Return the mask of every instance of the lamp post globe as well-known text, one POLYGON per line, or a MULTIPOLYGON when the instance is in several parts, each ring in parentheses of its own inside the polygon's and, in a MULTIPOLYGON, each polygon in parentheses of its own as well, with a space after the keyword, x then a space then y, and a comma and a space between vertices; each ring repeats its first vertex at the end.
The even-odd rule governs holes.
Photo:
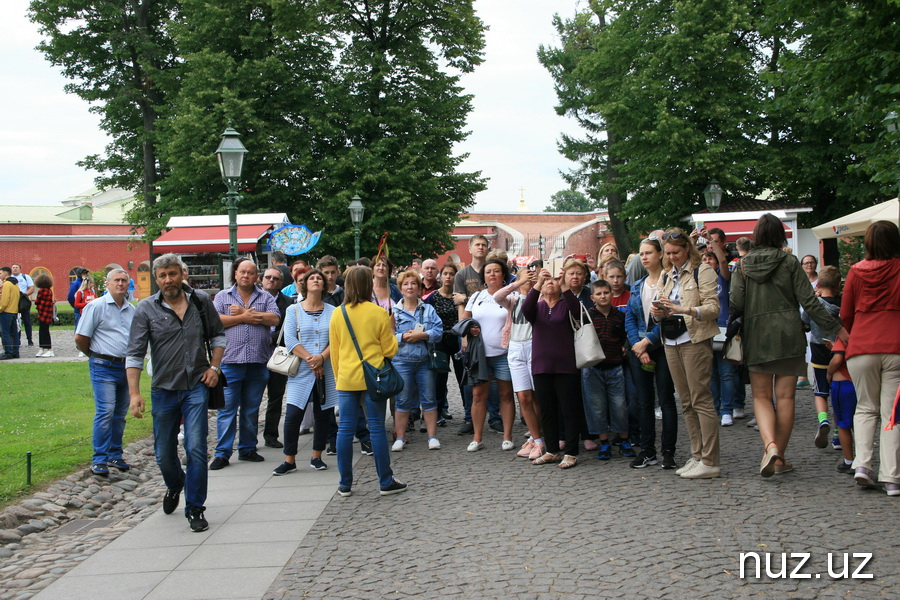
POLYGON ((360 197, 358 195, 354 195, 348 207, 354 232, 354 242, 355 260, 358 260, 360 256, 360 237, 361 225, 365 209, 360 197))
POLYGON ((716 212, 720 207, 722 197, 724 190, 717 180, 711 178, 703 192, 705 203, 710 212, 716 212))
POLYGON ((242 198, 237 191, 240 184, 244 160, 244 156, 248 151, 241 142, 239 133, 230 126, 222 133, 220 144, 215 152, 223 181, 228 191, 222 201, 227 207, 229 219, 229 257, 233 262, 237 256, 237 207, 242 198))

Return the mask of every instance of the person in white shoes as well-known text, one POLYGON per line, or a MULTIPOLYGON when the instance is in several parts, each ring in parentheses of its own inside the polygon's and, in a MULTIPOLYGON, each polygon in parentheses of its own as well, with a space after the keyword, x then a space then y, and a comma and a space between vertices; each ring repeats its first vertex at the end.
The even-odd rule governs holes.
POLYGON ((406 443, 405 437, 410 413, 421 408, 428 436, 429 449, 440 449, 440 443, 436 435, 437 421, 437 406, 435 390, 435 372, 430 369, 431 349, 443 338, 443 325, 433 306, 420 300, 422 281, 415 271, 410 270, 399 274, 397 278, 397 285, 403 297, 393 307, 392 312, 395 322, 398 351, 393 360, 394 366, 405 382, 403 389, 396 397, 394 424, 395 441, 390 449, 395 452, 402 451, 406 443))
POLYGON ((51 288, 53 287, 53 278, 48 274, 44 273, 35 277, 35 286, 38 290, 35 304, 38 311, 39 335, 39 349, 35 357, 54 357, 55 355, 53 351, 50 332, 50 327, 54 320, 53 313, 55 302, 51 288))

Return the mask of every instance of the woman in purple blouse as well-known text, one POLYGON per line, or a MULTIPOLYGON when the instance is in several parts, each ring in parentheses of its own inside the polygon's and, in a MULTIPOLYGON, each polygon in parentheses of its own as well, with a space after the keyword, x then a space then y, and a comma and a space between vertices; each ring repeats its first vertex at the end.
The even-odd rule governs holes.
POLYGON ((541 428, 547 452, 532 462, 537 465, 559 462, 559 467, 565 469, 575 466, 579 447, 582 407, 580 389, 580 372, 575 363, 574 340, 569 315, 580 320, 580 302, 570 290, 562 293, 559 279, 553 278, 547 269, 542 269, 534 287, 527 296, 522 306, 522 313, 533 326, 532 371, 534 378, 535 395, 541 411, 541 428), (560 453, 560 417, 565 431, 565 454, 560 453))

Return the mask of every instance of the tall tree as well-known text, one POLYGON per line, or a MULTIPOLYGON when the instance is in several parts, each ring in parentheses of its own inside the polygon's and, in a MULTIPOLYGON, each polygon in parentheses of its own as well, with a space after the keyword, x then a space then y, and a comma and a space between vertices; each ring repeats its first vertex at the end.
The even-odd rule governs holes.
POLYGON ((92 105, 90 110, 101 115, 101 128, 113 138, 104 155, 88 156, 78 164, 101 172, 98 182, 103 186, 118 186, 128 189, 141 189, 144 202, 152 205, 156 199, 156 186, 159 176, 156 129, 159 107, 165 103, 167 93, 158 83, 176 63, 175 45, 165 29, 166 23, 176 15, 178 3, 174 0, 31 0, 28 17, 38 25, 45 38, 38 47, 52 64, 62 67, 63 74, 74 82, 66 85, 66 91, 77 95, 92 105))
POLYGON ((170 167, 161 184, 161 204, 144 208, 139 218, 156 231, 171 214, 220 213, 222 191, 212 154, 220 132, 229 121, 241 132, 249 153, 245 161, 245 191, 241 212, 285 211, 293 221, 325 231, 316 250, 348 257, 354 241, 347 208, 352 195, 360 194, 367 209, 362 227, 362 251, 374 254, 380 234, 389 230, 392 256, 403 263, 415 254, 439 254, 450 241, 450 232, 459 214, 471 205, 484 184, 478 173, 458 172, 463 156, 453 156, 453 144, 465 138, 465 117, 471 109, 470 97, 462 93, 458 78, 481 62, 484 26, 473 12, 471 0, 405 2, 384 0, 356 1, 322 0, 311 2, 237 0, 224 8, 201 0, 183 0, 180 19, 172 28, 184 59, 178 71, 179 91, 163 112, 161 156, 170 167))

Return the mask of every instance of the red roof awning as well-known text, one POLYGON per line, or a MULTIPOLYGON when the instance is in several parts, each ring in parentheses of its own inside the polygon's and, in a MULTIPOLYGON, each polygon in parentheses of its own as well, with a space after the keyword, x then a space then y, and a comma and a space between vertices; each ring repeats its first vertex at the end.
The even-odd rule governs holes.
MULTIPOLYGON (((708 229, 719 228, 723 230, 726 236, 727 242, 732 242, 741 237, 745 237, 752 238, 754 228, 758 220, 724 221, 717 221, 713 218, 704 222, 704 226, 708 229)), ((792 230, 783 222, 785 230, 785 235, 789 240, 793 235, 792 230)))
MULTIPOLYGON (((201 226, 197 227, 176 227, 164 233, 153 242, 153 252, 158 253, 221 253, 229 251, 229 231, 228 226, 201 226)), ((237 238, 239 251, 255 251, 259 240, 272 229, 272 225, 264 224, 238 225, 237 238)))

